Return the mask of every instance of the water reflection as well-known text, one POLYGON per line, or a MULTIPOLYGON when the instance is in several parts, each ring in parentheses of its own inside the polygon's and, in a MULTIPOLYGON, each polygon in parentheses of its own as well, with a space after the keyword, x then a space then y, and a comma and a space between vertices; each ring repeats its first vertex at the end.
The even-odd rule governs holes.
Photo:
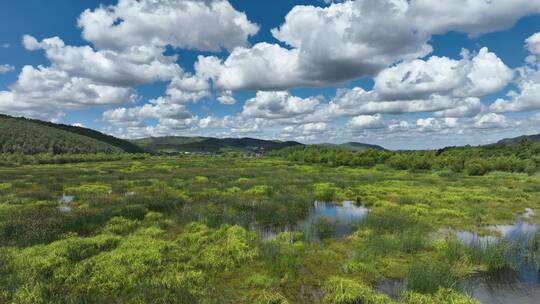
POLYGON ((307 235, 308 239, 316 240, 320 240, 325 229, 328 228, 327 233, 335 239, 341 239, 349 235, 356 230, 357 226, 362 223, 368 214, 368 209, 362 206, 357 206, 353 201, 345 201, 340 206, 333 203, 325 202, 315 202, 309 213, 308 217, 305 221, 299 222, 303 232, 307 235), (329 227, 321 227, 321 225, 326 225, 329 227))
MULTIPOLYGON (((463 284, 469 287, 470 293, 482 303, 514 303, 519 304, 540 303, 540 276, 538 264, 532 251, 534 245, 535 239, 540 231, 539 225, 523 222, 520 218, 510 225, 492 225, 485 228, 498 235, 481 235, 475 232, 461 231, 457 231, 457 237, 460 242, 469 245, 489 246, 498 242, 505 242, 514 248, 506 257, 513 266, 513 270, 504 271, 497 275, 493 275, 486 277, 473 278, 465 281, 463 284)), ((527 209, 521 218, 528 218, 534 214, 533 209, 527 209)))
POLYGON ((341 239, 349 235, 356 230, 357 226, 362 223, 368 214, 368 209, 362 206, 357 206, 353 201, 346 201, 341 204, 337 204, 329 202, 322 202, 316 201, 310 209, 306 219, 299 221, 298 224, 279 227, 262 227, 256 224, 251 224, 250 229, 257 232, 263 241, 269 240, 273 238, 278 234, 284 232, 303 232, 306 239, 310 241, 319 241, 325 237, 331 237, 337 239, 341 239))
POLYGON ((69 204, 69 203, 73 202, 76 197, 73 195, 67 195, 63 194, 59 199, 59 203, 65 204, 69 204))
POLYGON ((68 205, 71 203, 75 200, 76 197, 73 195, 67 195, 63 194, 58 200, 59 206, 58 208, 60 212, 68 213, 72 211, 72 208, 68 205))

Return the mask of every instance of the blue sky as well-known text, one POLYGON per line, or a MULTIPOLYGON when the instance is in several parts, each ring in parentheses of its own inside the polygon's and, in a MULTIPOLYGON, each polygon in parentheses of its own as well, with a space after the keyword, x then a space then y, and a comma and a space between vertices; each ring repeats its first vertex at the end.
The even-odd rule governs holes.
POLYGON ((518 0, 512 3, 502 0, 443 1, 441 5, 425 0, 361 0, 330 3, 323 1, 290 1, 162 0, 155 2, 145 0, 97 1, 48 1, 26 0, 0 3, 0 112, 72 124, 79 124, 125 138, 172 135, 196 135, 238 137, 244 136, 310 142, 335 142, 358 141, 379 144, 389 148, 436 148, 448 145, 489 143, 508 136, 540 133, 540 73, 537 68, 540 52, 540 4, 540 0, 518 0), (116 18, 114 23, 107 24, 107 17, 116 18))

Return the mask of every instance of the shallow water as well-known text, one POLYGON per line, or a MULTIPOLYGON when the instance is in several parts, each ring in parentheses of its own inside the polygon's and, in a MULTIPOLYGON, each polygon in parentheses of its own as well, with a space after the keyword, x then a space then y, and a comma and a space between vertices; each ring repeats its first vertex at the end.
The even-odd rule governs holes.
POLYGON ((308 237, 317 240, 321 238, 317 234, 315 226, 319 220, 324 220, 332 226, 332 236, 336 239, 341 239, 349 235, 356 230, 358 225, 364 221, 368 214, 368 209, 362 206, 357 206, 353 201, 345 201, 340 205, 328 202, 315 202, 308 215, 305 221, 301 222, 300 225, 304 233, 308 235, 308 237))
POLYGON ((481 279, 476 279, 469 284, 471 287, 470 294, 484 304, 536 304, 540 303, 540 288, 537 286, 532 286, 528 283, 516 281, 510 282, 494 282, 491 280, 481 279))
POLYGON ((316 201, 310 209, 306 219, 300 221, 294 225, 279 227, 261 227, 256 224, 251 224, 250 229, 257 232, 263 240, 269 240, 273 238, 278 234, 284 232, 303 232, 306 239, 312 241, 320 241, 321 237, 318 234, 316 226, 318 222, 322 220, 331 227, 331 237, 337 239, 341 239, 349 235, 356 230, 357 226, 363 222, 368 214, 368 209, 362 206, 357 206, 353 201, 346 201, 341 204, 337 204, 329 202, 322 202, 316 201))
POLYGON ((67 195, 63 194, 59 199, 58 201, 59 205, 58 210, 61 212, 68 213, 72 211, 72 208, 68 205, 71 203, 75 200, 76 196, 72 195, 67 195))
POLYGON ((77 196, 71 195, 67 195, 63 194, 59 199, 59 203, 68 204, 74 201, 76 197, 77 196))
POLYGON ((540 303, 540 274, 538 266, 534 260, 528 253, 526 249, 530 244, 533 237, 540 232, 540 228, 538 225, 524 222, 521 220, 529 218, 534 215, 534 210, 527 208, 524 214, 511 225, 492 225, 485 228, 492 231, 499 236, 487 235, 480 235, 476 232, 460 231, 456 233, 459 241, 468 245, 480 244, 482 246, 486 246, 502 240, 519 246, 522 250, 508 258, 516 268, 516 270, 502 273, 494 277, 483 277, 471 279, 463 282, 465 286, 469 288, 469 292, 482 303, 500 303, 519 304, 540 303))
MULTIPOLYGON (((524 214, 511 225, 492 225, 483 228, 494 233, 494 235, 486 235, 468 231, 456 231, 456 236, 461 243, 468 245, 488 246, 502 240, 519 246, 522 250, 518 250, 518 253, 508 257, 517 270, 514 271, 506 271, 490 277, 481 275, 461 281, 460 286, 467 292, 484 304, 540 304, 540 271, 537 264, 526 249, 534 236, 540 232, 540 226, 522 221, 531 217, 535 212, 531 209, 527 209, 524 214)), ((406 288, 406 282, 402 279, 387 279, 377 285, 375 289, 397 299, 406 288)))

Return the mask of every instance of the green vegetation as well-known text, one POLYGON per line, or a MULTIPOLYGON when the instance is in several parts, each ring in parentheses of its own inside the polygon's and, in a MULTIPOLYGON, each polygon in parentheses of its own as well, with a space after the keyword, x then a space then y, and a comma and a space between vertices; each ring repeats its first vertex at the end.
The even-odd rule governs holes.
MULTIPOLYGON (((506 258, 520 250, 512 243, 495 243, 491 246, 463 245, 450 232, 457 229, 472 230, 482 225, 511 223, 528 208, 540 209, 540 175, 515 172, 489 172, 480 176, 470 176, 468 171, 454 172, 436 162, 442 157, 454 157, 426 153, 430 169, 421 161, 415 162, 415 167, 405 171, 386 161, 397 155, 409 158, 408 154, 373 150, 343 155, 374 159, 374 166, 353 165, 339 166, 334 162, 299 161, 295 156, 308 156, 306 149, 283 151, 288 159, 269 157, 258 158, 194 156, 146 156, 138 158, 127 155, 115 160, 73 163, 31 162, 12 163, 0 167, 0 303, 343 303, 433 303, 472 304, 477 302, 463 292, 459 283, 471 276, 511 271, 516 267, 506 258), (343 239, 332 238, 336 225, 323 218, 311 224, 321 238, 314 241, 295 227, 307 217, 316 200, 353 201, 369 208, 369 216, 343 239), (403 293, 392 299, 376 287, 386 280, 405 280, 403 293)), ((540 256, 539 241, 532 241, 529 249, 531 258, 540 256)), ((538 223, 540 218, 534 214, 527 221, 538 223)))
POLYGON ((370 168, 379 165, 385 165, 398 170, 425 171, 434 170, 438 171, 445 170, 456 173, 464 172, 472 176, 480 176, 492 171, 515 172, 533 174, 540 171, 540 143, 531 141, 523 137, 519 142, 512 141, 512 145, 505 143, 476 147, 452 147, 434 151, 390 151, 378 149, 358 150, 343 149, 324 146, 309 146, 291 147, 273 152, 272 155, 279 156, 295 162, 314 164, 320 164, 333 167, 344 166, 370 168))
POLYGON ((9 116, 0 114, 0 153, 24 154, 29 155, 42 153, 59 154, 108 153, 139 153, 143 151, 136 146, 126 141, 89 129, 52 123, 36 120, 21 118, 16 118, 9 116))

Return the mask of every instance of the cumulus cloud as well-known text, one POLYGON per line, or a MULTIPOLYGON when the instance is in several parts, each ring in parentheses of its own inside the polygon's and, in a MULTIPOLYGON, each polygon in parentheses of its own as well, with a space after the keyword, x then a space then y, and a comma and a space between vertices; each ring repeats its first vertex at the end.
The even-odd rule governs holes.
POLYGON ((150 45, 144 46, 133 46, 120 52, 110 50, 96 51, 89 46, 66 46, 63 40, 58 37, 48 38, 39 42, 34 37, 26 35, 23 39, 24 46, 29 50, 44 50, 53 67, 58 70, 66 72, 73 76, 87 78, 97 83, 118 86, 131 86, 158 81, 166 81, 181 73, 181 68, 176 64, 177 56, 162 56, 164 50, 150 45))
POLYGON ((435 4, 430 0, 411 0, 409 15, 412 21, 422 30, 435 34, 442 34, 451 31, 456 31, 474 35, 487 33, 508 28, 514 24, 520 18, 528 15, 540 12, 540 2, 527 0, 466 0, 440 1, 435 4))
POLYGON ((304 99, 302 98, 290 95, 288 92, 282 91, 267 92, 259 91, 254 98, 247 100, 245 104, 241 115, 248 117, 273 119, 288 118, 313 113, 320 102, 320 99, 316 97, 312 97, 304 99))
POLYGON ((518 91, 510 91, 507 98, 499 98, 489 107, 492 111, 500 113, 505 112, 515 112, 530 111, 540 109, 540 66, 538 60, 540 56, 540 33, 536 33, 527 39, 525 43, 525 47, 531 54, 525 66, 519 69, 520 73, 520 77, 517 79, 518 91))
POLYGON ((188 74, 174 77, 168 86, 166 91, 167 97, 171 102, 176 103, 186 103, 191 101, 196 102, 206 97, 210 96, 210 85, 206 79, 188 74))
POLYGON ((42 67, 35 68, 31 66, 24 66, 15 84, 12 85, 10 91, 0 91, 0 109, 2 112, 48 119, 50 115, 57 116, 61 113, 63 109, 79 109, 87 106, 106 105, 125 102, 130 102, 135 100, 137 96, 133 89, 129 88, 111 86, 95 84, 84 78, 72 77, 66 72, 54 69, 42 67))
MULTIPOLYGON (((208 65, 213 71, 212 76, 220 89, 280 90, 298 87, 327 86, 364 76, 372 76, 389 65, 422 57, 430 53, 432 48, 428 43, 432 35, 455 31, 471 34, 487 33, 508 27, 521 17, 540 11, 540 3, 535 1, 519 0, 520 5, 503 0, 462 0, 434 5, 426 0, 407 1, 403 0, 356 0, 333 3, 326 7, 297 5, 286 15, 284 24, 272 30, 273 37, 288 45, 288 49, 277 44, 259 43, 249 48, 237 48, 223 61, 216 58, 200 58, 200 66, 208 65)), ((465 58, 461 61, 435 57, 423 65, 436 64, 433 70, 424 72, 435 74, 434 84, 415 87, 418 91, 434 89, 438 86, 443 86, 443 74, 451 77, 451 67, 459 66, 455 73, 469 73, 464 75, 470 77, 469 87, 463 88, 462 94, 482 95, 494 90, 508 81, 509 70, 494 54, 483 48, 473 60, 465 58), (466 92, 475 88, 478 92, 466 92)), ((422 68, 422 61, 408 63, 422 68)), ((458 84, 451 78, 457 89, 458 84)))
POLYGON ((526 47, 529 51, 530 52, 535 55, 540 55, 540 32, 539 32, 535 34, 526 39, 526 47))
POLYGON ((375 129, 379 129, 383 128, 387 126, 380 114, 373 115, 362 115, 356 116, 351 119, 347 125, 351 129, 356 130, 375 129))
POLYGON ((447 109, 434 112, 434 117, 472 117, 480 113, 484 108, 484 107, 479 98, 473 97, 468 98, 459 100, 455 103, 453 107, 447 109))
POLYGON ((509 126, 509 124, 505 116, 500 114, 492 113, 488 113, 483 115, 479 115, 475 120, 474 125, 475 128, 482 129, 500 128, 504 128, 509 126))
POLYGON ((11 72, 15 70, 15 67, 13 65, 7 64, 2 64, 4 65, 0 65, 0 74, 3 74, 11 72))
POLYGON ((226 91, 220 92, 219 91, 219 95, 217 98, 218 101, 222 104, 228 105, 232 105, 236 103, 236 100, 233 95, 233 92, 229 90, 226 91))
POLYGON ((145 105, 128 108, 123 107, 105 111, 102 116, 102 120, 116 127, 109 131, 118 136, 126 138, 137 138, 151 136, 162 136, 176 134, 191 129, 196 129, 199 121, 198 117, 193 115, 186 109, 185 105, 169 103, 166 99, 154 99, 145 105), (159 121, 154 125, 149 125, 146 119, 156 119, 159 121))
POLYGON ((248 37, 256 34, 260 28, 249 20, 245 14, 237 11, 227 0, 119 0, 118 5, 102 6, 94 10, 87 10, 82 13, 77 24, 82 28, 83 38, 91 42, 100 49, 124 49, 151 44, 162 47, 168 45, 177 48, 211 51, 219 51, 222 47, 231 50, 238 46, 246 46, 248 37))
POLYGON ((455 98, 448 96, 438 95, 434 94, 425 99, 400 100, 388 101, 383 99, 374 91, 366 91, 358 87, 348 90, 341 90, 333 100, 325 106, 318 109, 316 115, 330 119, 343 116, 370 115, 381 113, 396 114, 424 112, 435 112, 438 117, 454 117, 473 116, 477 114, 482 110, 482 106, 478 98, 455 98))
POLYGON ((482 48, 476 56, 469 58, 469 51, 462 51, 462 60, 454 60, 447 57, 441 57, 433 56, 426 60, 419 59, 402 63, 384 70, 375 78, 375 91, 384 99, 390 100, 397 99, 411 99, 424 98, 434 94, 442 94, 457 97, 481 97, 498 91, 505 87, 513 78, 513 71, 504 64, 500 58, 486 48, 482 48))
MULTIPOLYGON (((337 83, 367 75, 371 75, 388 65, 400 60, 422 56, 431 52, 431 48, 427 43, 428 35, 416 31, 410 26, 406 16, 408 6, 406 1, 395 1, 391 0, 375 1, 358 0, 332 4, 328 7, 296 6, 288 13, 282 26, 272 30, 273 36, 291 47, 285 48, 277 44, 259 43, 250 48, 239 48, 234 50, 227 59, 217 65, 213 62, 216 71, 213 75, 219 88, 236 90, 241 89, 276 90, 302 86, 320 86, 337 83)), ((202 60, 202 64, 208 64, 208 61, 202 60)))
POLYGON ((298 50, 291 50, 283 48, 277 44, 271 44, 262 42, 257 44, 250 48, 237 48, 223 61, 216 57, 199 57, 196 67, 199 72, 213 79, 217 88, 223 90, 243 90, 247 89, 266 90, 279 90, 293 86, 312 85, 322 84, 322 82, 305 80, 300 70, 299 63, 299 54, 298 50))

